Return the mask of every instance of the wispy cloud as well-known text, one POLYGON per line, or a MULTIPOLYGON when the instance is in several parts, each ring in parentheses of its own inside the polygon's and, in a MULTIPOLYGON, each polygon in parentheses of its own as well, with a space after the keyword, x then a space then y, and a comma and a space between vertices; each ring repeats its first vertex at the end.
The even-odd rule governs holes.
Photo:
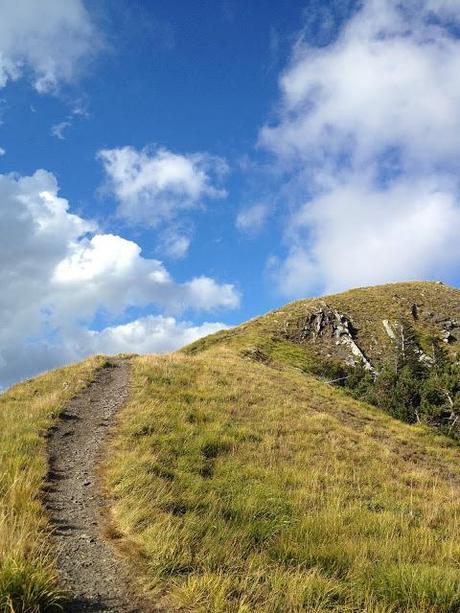
POLYGON ((91 116, 88 110, 88 104, 83 102, 81 99, 73 102, 70 112, 65 119, 52 125, 51 130, 51 134, 60 140, 66 140, 66 136, 65 134, 77 121, 86 120, 91 116))
POLYGON ((159 253, 169 258, 177 260, 184 258, 187 254, 191 243, 191 234, 189 230, 172 226, 164 230, 160 234, 158 249, 159 253))
POLYGON ((88 103, 81 100, 76 100, 78 101, 74 101, 71 112, 73 116, 78 117, 84 119, 88 119, 90 115, 88 108, 88 103))
POLYGON ((236 227, 241 231, 251 235, 257 234, 261 229, 265 223, 270 213, 268 205, 262 203, 258 203, 241 210, 236 217, 236 227))
POLYGON ((69 121, 65 120, 53 125, 51 129, 51 134, 60 140, 65 140, 66 138, 64 132, 72 125, 71 121, 69 121))

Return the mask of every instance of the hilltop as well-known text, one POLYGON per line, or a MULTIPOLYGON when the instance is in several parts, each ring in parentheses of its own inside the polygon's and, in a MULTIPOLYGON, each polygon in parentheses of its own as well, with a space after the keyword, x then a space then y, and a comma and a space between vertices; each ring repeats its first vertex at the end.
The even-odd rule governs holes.
POLYGON ((337 295, 298 301, 227 331, 220 332, 200 340, 185 348, 184 353, 194 354, 225 346, 245 357, 275 367, 280 365, 296 368, 305 373, 310 373, 346 389, 357 398, 368 401, 409 422, 423 421, 455 436, 459 436, 460 396, 460 291, 438 282, 409 282, 355 289, 337 295))
MULTIPOLYGON (((419 372, 420 394, 447 389, 454 395, 459 345, 460 290, 433 283, 405 283, 350 291, 339 295, 296 302, 230 330, 207 337, 170 356, 131 356, 127 403, 121 408, 99 468, 105 497, 104 525, 97 530, 127 561, 136 577, 137 588, 158 610, 199 612, 282 612, 453 613, 460 610, 460 545, 457 520, 460 509, 460 449, 455 438, 438 433, 444 426, 450 436, 455 426, 449 420, 432 423, 422 411, 420 423, 408 423, 394 418, 391 406, 383 410, 359 399, 377 392, 394 370, 398 389, 410 390, 419 372), (347 384, 329 379, 341 372, 347 384)), ((75 394, 86 404, 81 390, 91 381, 101 381, 102 357, 17 385, 2 397, 1 418, 10 435, 0 438, 1 453, 8 458, 0 492, 0 513, 6 518, 0 531, 0 573, 0 610, 11 611, 49 610, 60 598, 58 574, 61 570, 49 554, 47 514, 40 491, 46 476, 46 433, 75 394), (29 466, 30 453, 41 460, 29 466)), ((105 390, 98 391, 103 407, 105 390)))
POLYGON ((460 290, 435 282, 407 282, 355 289, 339 294, 297 301, 231 329, 216 333, 189 345, 184 351, 191 354, 224 344, 263 359, 271 359, 291 365, 296 365, 307 370, 311 367, 316 370, 320 358, 330 358, 347 365, 363 364, 373 369, 378 369, 393 356, 401 322, 410 322, 418 334, 421 350, 430 353, 432 337, 436 337, 445 344, 452 356, 460 351, 460 290))

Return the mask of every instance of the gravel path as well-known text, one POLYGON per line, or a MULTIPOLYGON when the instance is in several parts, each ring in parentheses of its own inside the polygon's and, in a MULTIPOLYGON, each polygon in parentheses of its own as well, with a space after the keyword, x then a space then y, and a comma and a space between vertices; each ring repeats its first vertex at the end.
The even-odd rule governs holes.
POLYGON ((72 595, 64 610, 70 612, 93 611, 123 612, 146 611, 146 607, 140 607, 131 595, 129 575, 124 563, 114 552, 112 548, 101 536, 102 517, 104 510, 104 500, 98 487, 97 466, 106 442, 114 415, 126 400, 128 392, 128 363, 121 359, 112 359, 97 372, 95 379, 81 394, 69 403, 56 426, 52 430, 49 441, 50 473, 46 503, 54 527, 53 538, 59 552, 58 561, 62 586, 72 595))

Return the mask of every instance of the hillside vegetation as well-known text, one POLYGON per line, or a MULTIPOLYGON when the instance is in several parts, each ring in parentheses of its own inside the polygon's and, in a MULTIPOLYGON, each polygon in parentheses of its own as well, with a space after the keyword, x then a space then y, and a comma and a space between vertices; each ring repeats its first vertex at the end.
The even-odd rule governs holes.
POLYGON ((429 353, 433 336, 449 340, 446 345, 452 355, 460 350, 460 290, 439 283, 427 282, 408 282, 354 289, 340 294, 297 301, 245 323, 235 328, 213 334, 190 345, 185 349, 186 353, 201 352, 215 345, 226 345, 241 351, 249 351, 258 348, 270 358, 307 370, 314 368, 320 358, 331 358, 344 362, 359 363, 358 358, 352 354, 347 344, 342 342, 347 322, 351 337, 371 364, 377 368, 389 360, 394 352, 394 343, 385 326, 387 321, 397 333, 397 324, 402 321, 410 321, 419 337, 422 347, 429 353), (318 314, 323 314, 323 321, 319 322, 318 314))
POLYGON ((54 565, 54 553, 50 549, 48 541, 48 523, 41 499, 41 494, 48 471, 46 447, 46 433, 69 399, 80 391, 92 378, 96 368, 103 363, 103 358, 92 358, 80 364, 52 371, 35 379, 14 386, 0 397, 0 611, 11 613, 33 612, 53 610, 62 595, 57 583, 57 577, 54 565))
MULTIPOLYGON (((459 409, 460 290, 433 283, 406 283, 350 291, 340 295, 296 302, 239 326, 201 340, 170 356, 131 356, 129 400, 119 414, 101 475, 111 502, 105 534, 131 562, 141 587, 161 610, 212 613, 286 612, 389 613, 452 613, 460 611, 460 484, 459 409)), ((97 357, 16 385, 0 397, 0 611, 4 613, 34 613, 58 610, 62 599, 42 496, 47 477, 46 434, 70 399, 84 388, 106 361, 97 357)))
POLYGON ((371 367, 363 368, 374 374, 399 353, 381 322, 387 319, 393 331, 410 314, 421 352, 428 352, 433 336, 438 335, 453 365, 458 345, 454 323, 459 307, 459 291, 434 284, 402 284, 354 291, 324 299, 298 302, 236 328, 204 339, 172 356, 133 358, 131 399, 122 414, 104 471, 113 500, 111 533, 121 550, 135 562, 143 586, 166 610, 228 612, 340 611, 377 613, 406 611, 416 613, 460 611, 460 543, 457 523, 460 509, 460 450, 457 443, 423 424, 405 424, 314 376, 334 364, 351 366, 350 344, 336 336, 334 310, 371 367), (321 310, 326 332, 313 334, 321 310), (445 324, 451 335, 444 344, 445 324))
POLYGON ((299 301, 235 328, 203 339, 184 349, 191 354, 207 350, 217 345, 225 345, 237 351, 241 355, 272 365, 283 364, 317 376, 345 389, 355 397, 373 404, 410 423, 421 422, 427 423, 456 438, 460 437, 460 290, 437 283, 419 282, 393 284, 377 287, 362 288, 323 298, 299 301))

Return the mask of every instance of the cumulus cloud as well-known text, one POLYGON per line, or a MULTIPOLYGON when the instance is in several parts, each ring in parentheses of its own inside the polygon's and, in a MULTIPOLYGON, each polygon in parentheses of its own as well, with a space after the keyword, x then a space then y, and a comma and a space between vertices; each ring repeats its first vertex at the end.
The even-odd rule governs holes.
POLYGON ((0 87, 4 87, 9 80, 15 80, 26 74, 31 76, 35 89, 40 92, 48 92, 53 90, 62 82, 70 82, 78 76, 83 66, 101 47, 101 39, 92 22, 82 0, 42 0, 38 3, 27 0, 0 0, 0 87))
POLYGON ((91 353, 157 353, 168 352, 192 342, 202 337, 226 328, 224 323, 206 323, 196 326, 189 322, 181 322, 172 317, 156 316, 147 316, 122 325, 108 327, 101 331, 94 331, 88 330, 83 333, 83 344, 85 348, 91 347, 91 353))
MULTIPOLYGON (((95 315, 102 314, 109 320, 124 315, 129 308, 159 308, 167 314, 180 314, 186 311, 212 311, 218 308, 235 308, 240 298, 232 285, 219 283, 208 277, 197 277, 181 283, 175 281, 160 261, 143 257, 140 246, 117 235, 99 233, 94 223, 70 212, 68 201, 58 196, 57 180, 51 173, 41 170, 29 177, 0 174, 0 281, 2 289, 0 296, 0 319, 8 324, 0 329, 0 386, 16 379, 71 359, 77 359, 90 352, 99 342, 109 349, 109 341, 116 335, 116 328, 108 328, 106 332, 89 332, 95 315)), ((172 334, 169 347, 211 328, 198 327, 169 318, 143 319, 136 329, 142 325, 151 330, 155 323, 172 334)), ((135 338, 129 327, 119 330, 128 338, 135 338)), ((160 348, 168 345, 159 332, 156 337, 160 348)))
POLYGON ((252 234, 253 235, 260 231, 264 224, 268 216, 270 211, 268 206, 262 203, 258 203, 241 210, 238 214, 236 220, 236 227, 240 230, 248 234, 252 234))
POLYGON ((128 146, 119 148, 101 150, 98 155, 103 164, 107 177, 107 186, 119 202, 118 213, 131 221, 146 222, 153 226, 175 218, 179 212, 196 207, 206 198, 222 198, 226 196, 226 191, 218 185, 229 169, 223 159, 203 153, 196 153, 185 155, 172 152, 164 148, 138 150, 133 147, 128 146))
POLYGON ((278 125, 262 129, 261 139, 264 144, 281 154, 300 156, 304 159, 313 159, 327 155, 349 154, 358 162, 367 161, 390 147, 400 147, 408 158, 418 164, 432 161, 433 157, 446 161, 460 152, 460 142, 456 135, 460 128, 460 82, 457 76, 460 71, 460 41, 447 29, 422 18, 428 16, 425 2, 408 2, 405 11, 397 1, 368 0, 363 8, 345 27, 336 43, 316 50, 304 42, 296 46, 292 62, 280 81, 283 100, 282 115, 278 125))
POLYGON ((376 190, 372 184, 358 175, 300 207, 290 223, 288 231, 292 241, 288 256, 283 262, 272 262, 271 268, 284 295, 297 295, 314 290, 320 283, 328 293, 350 287, 410 279, 435 278, 440 270, 445 274, 454 273, 460 261, 460 246, 457 239, 460 227, 460 209, 449 185, 440 184, 437 178, 420 180, 402 179, 383 190, 376 190))
POLYGON ((286 258, 275 266, 281 289, 286 293, 299 295, 316 288, 340 289, 352 285, 405 278, 449 275, 452 268, 460 263, 460 253, 453 243, 460 230, 457 169, 460 158, 460 86, 460 40, 451 29, 454 8, 458 16, 458 3, 450 0, 409 0, 406 4, 393 0, 367 0, 362 7, 344 26, 336 41, 324 47, 314 47, 301 37, 295 45, 291 62, 280 78, 281 100, 277 121, 261 130, 259 143, 276 154, 281 165, 295 173, 297 190, 301 184, 308 195, 290 218, 285 237, 289 245, 286 258))
MULTIPOLYGON (((53 272, 50 282, 50 289, 59 296, 58 307, 67 316, 68 312, 77 309, 80 317, 84 316, 89 317, 98 309, 104 309, 117 316, 130 306, 143 306, 154 304, 172 313, 181 313, 188 309, 211 311, 217 308, 235 308, 238 304, 238 297, 232 285, 216 283, 214 279, 207 277, 196 277, 182 284, 176 283, 159 260, 144 258, 138 245, 119 236, 110 234, 97 234, 89 238, 79 238, 68 246, 66 257, 60 260, 53 272)), ((55 317, 59 317, 60 311, 55 308, 55 317)))

